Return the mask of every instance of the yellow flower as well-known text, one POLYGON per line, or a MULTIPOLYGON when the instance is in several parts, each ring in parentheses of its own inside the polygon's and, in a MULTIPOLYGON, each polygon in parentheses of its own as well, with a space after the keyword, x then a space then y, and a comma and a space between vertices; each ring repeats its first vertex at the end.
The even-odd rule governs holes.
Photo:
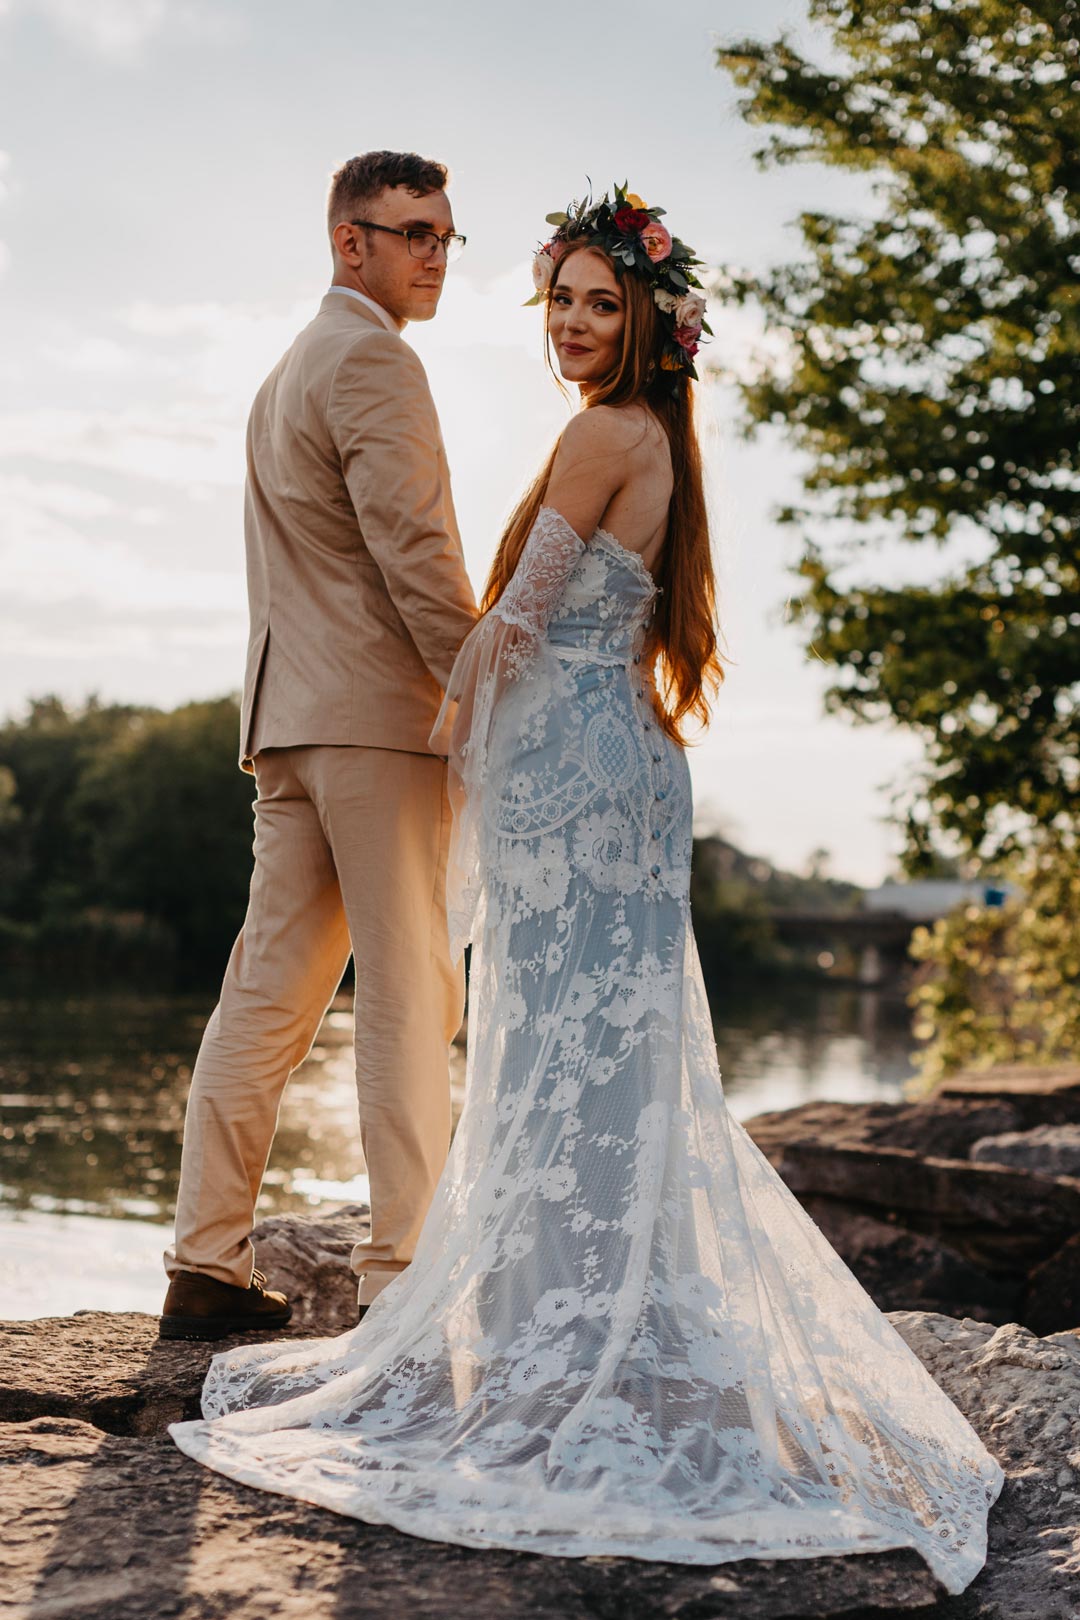
POLYGON ((626 194, 626 204, 634 209, 645 210, 647 206, 643 200, 635 194, 626 194))
POLYGON ((670 371, 676 371, 680 370, 682 366, 682 362, 669 354, 666 353, 661 356, 661 368, 670 371))

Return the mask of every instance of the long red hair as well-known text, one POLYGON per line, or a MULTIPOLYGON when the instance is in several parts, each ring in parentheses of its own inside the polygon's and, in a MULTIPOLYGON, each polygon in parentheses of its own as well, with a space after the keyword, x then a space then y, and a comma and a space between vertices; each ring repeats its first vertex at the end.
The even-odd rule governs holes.
MULTIPOLYGON (((724 676, 716 630, 716 588, 711 556, 700 447, 694 423, 693 383, 688 374, 662 369, 663 334, 660 315, 646 278, 604 254, 626 298, 626 320, 619 360, 609 377, 590 387, 581 406, 644 404, 661 425, 668 440, 674 479, 666 534, 654 576, 660 588, 645 649, 645 662, 656 670, 660 725, 674 739, 685 742, 682 726, 687 717, 707 725, 710 702, 724 676)), ((558 441, 507 522, 486 583, 481 608, 489 611, 508 586, 545 497, 558 448, 558 441)), ((552 362, 548 329, 550 293, 545 308, 545 344, 548 366, 559 381, 552 362)), ((576 251, 603 251, 586 240, 568 246, 563 258, 576 251)))

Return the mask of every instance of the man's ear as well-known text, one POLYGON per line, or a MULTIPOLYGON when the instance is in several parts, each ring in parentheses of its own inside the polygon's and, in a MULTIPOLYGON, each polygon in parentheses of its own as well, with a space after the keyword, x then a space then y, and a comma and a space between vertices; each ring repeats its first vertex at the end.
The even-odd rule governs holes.
POLYGON ((358 267, 362 264, 364 255, 364 238, 362 228, 355 226, 348 222, 339 222, 333 229, 332 240, 335 251, 344 262, 354 267, 358 267))

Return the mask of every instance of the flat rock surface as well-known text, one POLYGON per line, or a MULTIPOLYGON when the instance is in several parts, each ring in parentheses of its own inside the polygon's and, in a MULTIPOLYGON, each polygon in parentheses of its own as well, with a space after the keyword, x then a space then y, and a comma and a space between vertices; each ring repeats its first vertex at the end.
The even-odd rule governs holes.
POLYGON ((1057 1333, 1042 1339, 1015 1323, 997 1327, 925 1313, 893 1313, 890 1319, 941 1387, 952 1398, 1006 1471, 1006 1485, 990 1516, 988 1564, 964 1594, 939 1606, 943 1620, 1075 1620, 1080 1616, 1080 1333, 1057 1333))
POLYGON ((1008 1105, 1016 1114, 1016 1124, 1007 1128, 1031 1128, 1043 1124, 1059 1124, 1080 1119, 1080 1064, 1063 1064, 1053 1069, 1030 1065, 998 1065, 988 1070, 964 1070, 942 1082, 934 1093, 934 1101, 993 1102, 1008 1105))
POLYGON ((885 1102, 853 1103, 818 1101, 755 1116, 744 1125, 761 1150, 770 1156, 795 1139, 842 1148, 893 1148, 946 1159, 968 1159, 972 1144, 979 1139, 1016 1130, 1022 1121, 1020 1111, 1008 1101, 981 1098, 941 1100, 936 1096, 917 1102, 889 1103, 885 1102))
POLYGON ((5 1620, 141 1620, 159 1616, 240 1620, 355 1620, 370 1616, 446 1617, 464 1609, 472 1620, 605 1620, 650 1620, 654 1617, 877 1620, 910 1611, 939 1620, 1080 1620, 1080 1334, 1058 1334, 1042 1339, 1023 1329, 910 1311, 890 1319, 1003 1464, 1009 1480, 990 1520, 990 1561, 966 1595, 946 1599, 916 1555, 906 1552, 826 1560, 752 1561, 706 1569, 615 1559, 570 1560, 446 1547, 238 1486, 182 1456, 163 1432, 166 1422, 196 1413, 202 1376, 216 1345, 158 1343, 153 1316, 99 1314, 0 1326, 0 1463, 0 1615, 5 1620))
POLYGON ((0 1421, 26 1421, 45 1415, 83 1420, 113 1434, 139 1436, 164 1433, 169 1423, 199 1417, 199 1393, 212 1355, 235 1344, 256 1342, 261 1338, 299 1337, 303 1330, 229 1338, 214 1342, 162 1342, 157 1337, 158 1317, 139 1313, 82 1312, 70 1317, 39 1319, 26 1322, 0 1322, 0 1421))
POLYGON ((71 1419, 39 1419, 28 1425, 0 1425, 0 1562, 0 1588, 12 1596, 0 1608, 6 1620, 152 1620, 160 1616, 241 1620, 445 1620, 464 1611, 473 1620, 573 1620, 605 1615, 622 1620, 719 1616, 750 1620, 926 1612, 938 1590, 919 1559, 908 1552, 814 1561, 748 1562, 708 1569, 599 1558, 572 1560, 458 1548, 421 1540, 239 1486, 192 1463, 167 1440, 109 1436, 71 1419))

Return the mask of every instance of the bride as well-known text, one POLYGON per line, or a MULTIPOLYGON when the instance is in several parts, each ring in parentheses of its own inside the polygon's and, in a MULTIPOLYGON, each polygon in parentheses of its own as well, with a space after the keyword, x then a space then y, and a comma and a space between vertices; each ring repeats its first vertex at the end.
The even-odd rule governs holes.
POLYGON ((481 620, 461 650, 446 701, 458 703, 450 764, 455 814, 449 906, 456 952, 472 940, 467 1103, 411 1267, 378 1297, 359 1326, 337 1338, 244 1346, 214 1357, 203 1395, 204 1420, 171 1427, 184 1452, 235 1480, 436 1540, 564 1555, 608 1554, 709 1565, 749 1557, 804 1557, 914 1547, 952 1593, 964 1589, 985 1561, 987 1511, 1001 1487, 1001 1471, 726 1109, 690 917, 691 795, 682 735, 719 680, 709 543, 692 411, 693 359, 705 312, 690 252, 639 199, 620 190, 559 216, 533 267, 551 349, 583 404, 510 521, 493 565, 481 620))

